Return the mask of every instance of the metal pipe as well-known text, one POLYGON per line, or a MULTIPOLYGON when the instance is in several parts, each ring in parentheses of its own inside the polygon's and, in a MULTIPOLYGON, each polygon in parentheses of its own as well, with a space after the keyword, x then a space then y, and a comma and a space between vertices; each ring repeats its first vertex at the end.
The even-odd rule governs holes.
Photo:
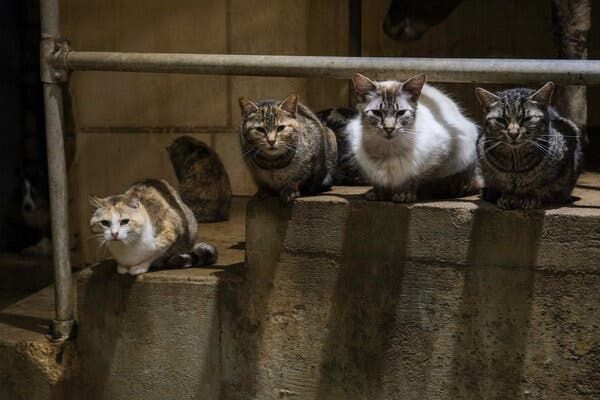
POLYGON ((472 59, 410 58, 336 57, 312 56, 278 56, 256 55, 142 53, 98 52, 70 51, 53 58, 51 63, 56 67, 72 70, 93 71, 111 71, 227 75, 298 77, 310 77, 350 79, 356 71, 375 77, 394 77, 402 79, 417 73, 425 73, 430 81, 445 82, 493 83, 514 83, 523 84, 553 81, 558 84, 572 84, 581 85, 600 84, 600 60, 472 59))
POLYGON ((64 144, 64 118, 62 85, 55 80, 62 75, 51 72, 49 61, 57 43, 60 39, 59 28, 59 13, 58 0, 42 0, 40 4, 42 41, 40 58, 42 75, 45 112, 50 203, 54 269, 55 279, 55 317, 52 328, 52 338, 56 340, 67 340, 73 333, 75 323, 73 308, 72 280, 69 253, 68 201, 67 178, 64 144))

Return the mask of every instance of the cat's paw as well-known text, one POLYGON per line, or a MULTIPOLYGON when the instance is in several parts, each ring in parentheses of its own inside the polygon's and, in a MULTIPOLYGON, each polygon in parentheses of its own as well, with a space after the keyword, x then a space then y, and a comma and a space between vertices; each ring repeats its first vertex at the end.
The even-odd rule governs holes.
POLYGON ((539 198, 533 197, 521 197, 513 195, 503 195, 497 200, 497 204, 498 208, 505 210, 526 209, 536 209, 541 207, 541 202, 539 198))
POLYGON ((417 201, 417 195, 415 192, 409 191, 403 191, 405 192, 394 193, 392 197, 392 201, 398 203, 413 203, 417 201))
POLYGON ((369 191, 365 193, 365 198, 369 201, 377 201, 381 200, 381 198, 377 191, 374 189, 370 189, 369 191))
POLYGON ((524 209, 536 209, 541 208, 542 204, 541 205, 541 201, 539 198, 531 197, 527 197, 521 199, 519 208, 524 209))
POLYGON ((300 197, 300 194, 298 190, 289 189, 285 189, 280 192, 280 197, 284 204, 291 204, 296 198, 300 197))
POLYGON ((138 265, 130 267, 129 271, 128 271, 130 275, 135 276, 140 275, 146 273, 149 269, 149 264, 140 264, 142 265, 138 265))
POLYGON ((129 272, 129 268, 121 265, 117 265, 117 273, 120 274, 125 274, 129 272))
POLYGON ((499 191, 495 189, 487 187, 484 187, 482 191, 482 198, 487 201, 494 203, 497 202, 497 201, 500 196, 499 191))

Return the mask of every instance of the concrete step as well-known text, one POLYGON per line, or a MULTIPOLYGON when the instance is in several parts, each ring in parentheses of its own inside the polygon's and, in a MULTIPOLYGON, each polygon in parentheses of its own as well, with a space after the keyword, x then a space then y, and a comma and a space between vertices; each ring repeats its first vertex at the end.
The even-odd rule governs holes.
POLYGON ((78 279, 78 331, 77 346, 81 365, 80 398, 113 400, 124 399, 221 399, 222 350, 221 341, 222 302, 239 284, 244 258, 245 200, 235 199, 230 221, 224 223, 204 224, 199 227, 201 239, 216 245, 220 253, 219 262, 210 268, 195 268, 179 270, 158 270, 136 277, 116 274, 116 265, 111 261, 106 261, 81 273, 78 279))
POLYGON ((47 337, 54 310, 53 288, 51 286, 33 294, 28 291, 0 290, 0 400, 26 400, 67 399, 73 398, 73 390, 75 386, 73 378, 79 372, 74 342, 60 343, 53 343, 47 337))
POLYGON ((247 209, 247 246, 245 283, 223 303, 221 329, 223 398, 230 399, 543 399, 588 399, 600 397, 600 192, 597 176, 584 176, 575 194, 579 199, 567 207, 533 211, 502 211, 476 198, 470 198, 405 205, 363 201, 364 188, 337 188, 324 195, 298 199, 290 210, 275 200, 252 200, 247 209))

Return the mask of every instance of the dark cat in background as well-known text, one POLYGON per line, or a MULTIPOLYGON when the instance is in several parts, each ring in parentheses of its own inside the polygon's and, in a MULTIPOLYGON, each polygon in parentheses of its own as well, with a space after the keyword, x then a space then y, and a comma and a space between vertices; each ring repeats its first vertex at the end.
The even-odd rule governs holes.
POLYGON ((568 200, 582 167, 581 133, 573 122, 561 116, 550 104, 554 85, 549 82, 536 91, 524 88, 511 89, 495 93, 479 88, 475 91, 485 113, 482 131, 478 141, 478 153, 485 182, 484 198, 497 204, 501 209, 532 209, 541 207, 545 203, 562 203, 568 200))
POLYGON ((335 133, 337 145, 337 164, 334 182, 335 185, 352 186, 370 186, 369 180, 361 170, 351 145, 350 138, 346 129, 348 123, 358 116, 358 110, 347 108, 336 108, 321 111, 316 113, 320 120, 335 133))
POLYGON ((226 170, 217 154, 206 144, 189 136, 183 136, 176 139, 167 149, 179 182, 179 194, 187 206, 191 208, 198 223, 224 221, 228 220, 231 201, 231 184, 226 170))
POLYGON ((16 189, 12 196, 12 202, 14 211, 9 214, 8 224, 11 228, 11 234, 7 236, 8 251, 33 255, 44 256, 52 254, 52 248, 50 226, 50 214, 48 180, 46 158, 43 143, 38 137, 29 137, 24 140, 23 162, 21 167, 17 173, 19 181, 16 189))

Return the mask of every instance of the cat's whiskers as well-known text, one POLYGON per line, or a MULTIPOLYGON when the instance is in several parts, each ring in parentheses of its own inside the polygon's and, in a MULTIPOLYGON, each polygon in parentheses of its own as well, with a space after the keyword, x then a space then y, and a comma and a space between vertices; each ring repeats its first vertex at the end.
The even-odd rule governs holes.
POLYGON ((484 147, 484 153, 482 154, 486 154, 503 143, 501 140, 497 140, 495 144, 486 148, 484 147))
POLYGON ((547 156, 554 159, 558 159, 557 155, 551 152, 549 148, 545 147, 541 144, 532 140, 528 140, 527 142, 531 144, 540 151, 547 156))

